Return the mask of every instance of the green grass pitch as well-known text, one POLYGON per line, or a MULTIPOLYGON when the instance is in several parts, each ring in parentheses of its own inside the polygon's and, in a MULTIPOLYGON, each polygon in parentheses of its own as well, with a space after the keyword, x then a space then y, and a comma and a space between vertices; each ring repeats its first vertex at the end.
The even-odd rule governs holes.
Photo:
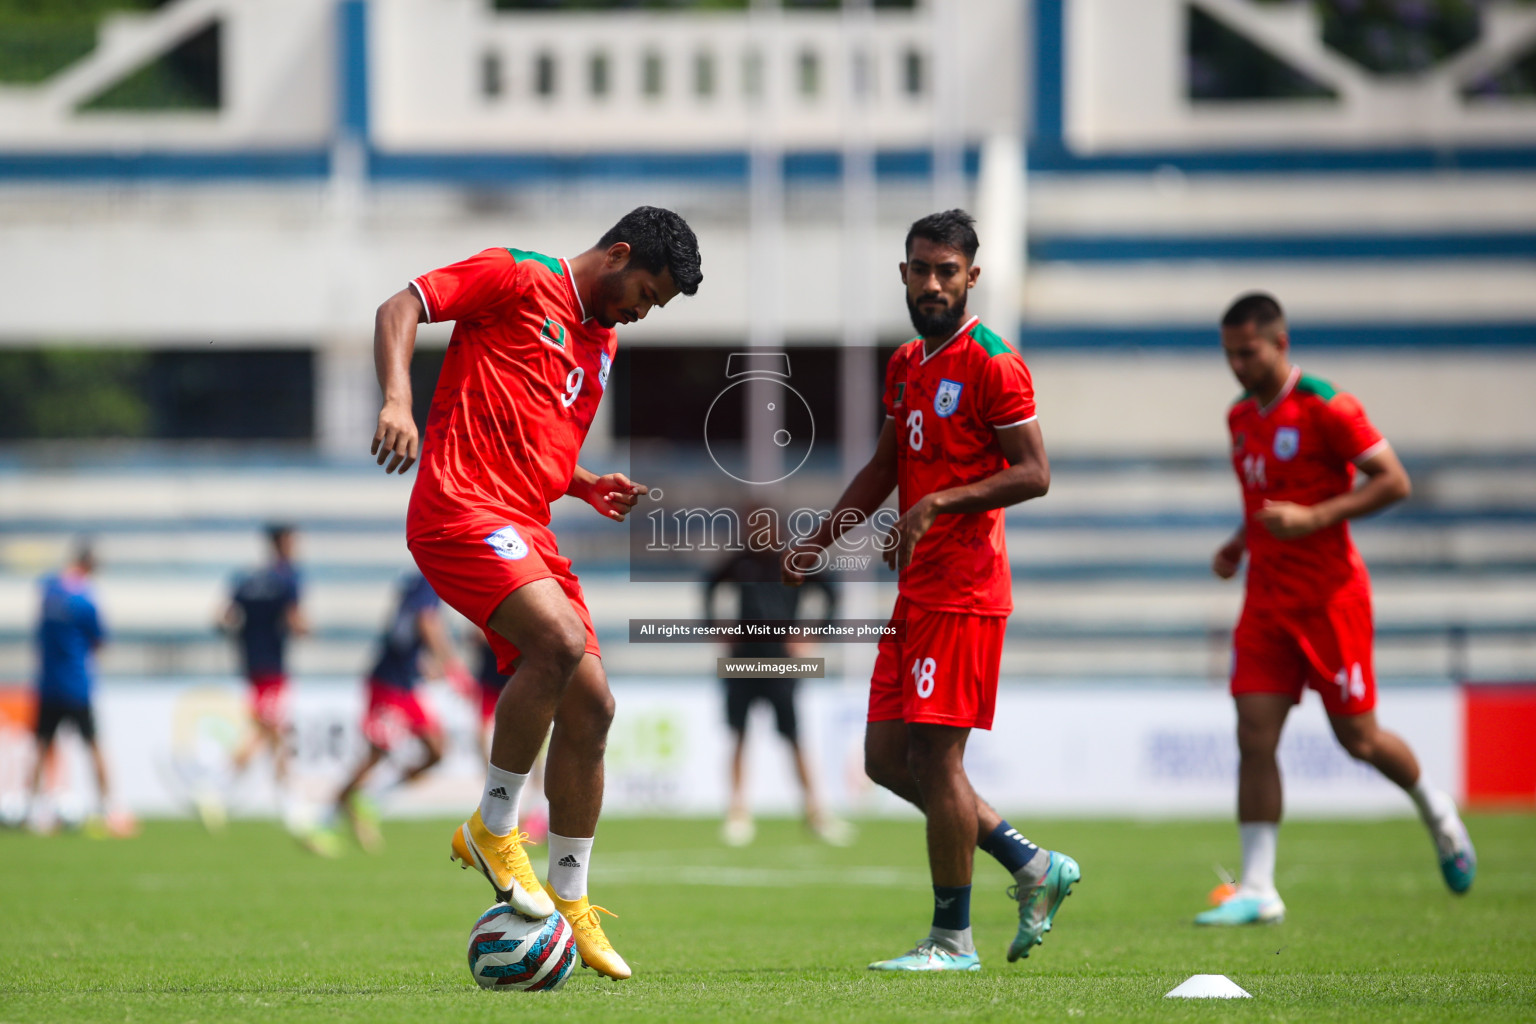
POLYGON ((594 855, 593 898, 619 913, 608 932, 637 973, 622 984, 579 970, 561 994, 483 993, 469 979, 464 953, 469 926, 491 900, 484 880, 449 865, 449 822, 389 822, 386 853, 324 862, 304 852, 273 825, 247 821, 214 838, 185 822, 153 822, 128 842, 0 833, 0 1021, 360 1021, 959 1021, 1106 1020, 1432 1021, 1536 1019, 1536 815, 1472 817, 1482 871, 1472 894, 1458 899, 1443 890, 1426 836, 1415 821, 1290 823, 1283 827, 1278 881, 1290 910, 1284 925, 1216 932, 1190 925, 1214 882, 1213 861, 1236 867, 1236 829, 1228 822, 1017 821, 1032 837, 1076 855, 1085 875, 1044 944, 1027 961, 1008 965, 1003 956, 1016 919, 1000 868, 979 857, 972 917, 984 971, 977 975, 883 976, 863 969, 869 960, 900 953, 926 932, 929 900, 919 821, 867 822, 855 847, 838 850, 813 844, 791 822, 764 822, 757 843, 741 851, 720 847, 713 821, 614 820, 603 823, 594 855), (1164 1001, 1163 994, 1193 973, 1224 973, 1255 995, 1252 1001, 1164 1001))

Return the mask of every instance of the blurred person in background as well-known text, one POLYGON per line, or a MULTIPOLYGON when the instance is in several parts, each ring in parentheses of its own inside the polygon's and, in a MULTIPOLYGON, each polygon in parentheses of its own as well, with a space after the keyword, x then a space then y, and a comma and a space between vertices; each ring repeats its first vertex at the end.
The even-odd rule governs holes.
MULTIPOLYGON (((366 852, 381 852, 384 842, 379 823, 379 806, 384 796, 393 788, 410 783, 441 761, 445 748, 444 733, 434 713, 422 702, 418 688, 423 679, 422 653, 430 652, 438 672, 459 690, 474 684, 454 649, 441 610, 442 601, 422 575, 413 571, 402 577, 390 616, 380 637, 378 655, 367 677, 367 705, 361 731, 369 746, 364 757, 335 798, 335 813, 346 821, 359 844, 366 852), (370 787, 363 788, 380 764, 406 737, 414 737, 422 749, 418 760, 370 787)), ((329 853, 322 839, 316 852, 329 853)))
POLYGON ((110 776, 97 734, 93 702, 96 670, 94 655, 107 638, 90 581, 98 565, 90 542, 79 540, 66 568, 41 580, 41 606, 37 637, 39 660, 37 687, 36 756, 28 791, 31 805, 22 811, 21 821, 34 821, 39 830, 47 831, 51 824, 39 814, 38 802, 45 770, 54 752, 59 727, 67 723, 75 730, 88 749, 96 781, 97 813, 86 821, 87 830, 98 835, 125 836, 135 833, 137 827, 127 812, 112 806, 110 776))
MULTIPOLYGON (((824 812, 800 741, 796 697, 798 678, 782 678, 724 678, 725 717, 732 736, 729 807, 722 829, 722 840, 732 846, 747 846, 755 837, 755 827, 747 798, 745 772, 746 727, 752 705, 761 700, 774 711, 776 730, 788 746, 801 796, 805 823, 815 836, 832 845, 847 846, 855 838, 852 826, 824 812)), ((721 621, 717 611, 718 591, 723 584, 735 584, 738 597, 737 622, 798 620, 800 601, 807 588, 786 586, 780 581, 779 545, 760 549, 753 545, 731 555, 716 568, 704 583, 704 617, 711 622, 721 621)), ((811 645, 776 639, 740 639, 729 645, 730 658, 794 658, 807 656, 811 645)), ((823 593, 826 621, 836 616, 836 592, 819 574, 807 584, 823 593)), ((749 531, 753 513, 748 513, 749 531)))
POLYGON ((1230 689, 1236 704, 1239 753, 1238 808, 1243 864, 1241 883, 1222 903, 1194 918, 1203 926, 1282 922, 1286 910, 1273 882, 1283 790, 1276 755, 1286 717, 1308 687, 1318 692, 1338 741, 1351 756, 1367 762, 1410 795, 1435 843, 1445 884, 1456 894, 1469 890, 1476 873, 1475 851, 1450 795, 1430 785, 1407 743, 1377 724, 1370 580, 1350 536, 1347 521, 1385 508, 1409 496, 1411 481, 1394 451, 1368 419, 1358 400, 1290 364, 1288 327, 1279 303, 1266 293, 1249 293, 1235 300, 1221 319, 1221 340, 1228 364, 1244 391, 1228 412, 1232 464, 1244 495, 1244 523, 1215 554, 1212 571, 1223 580, 1236 576, 1246 552, 1249 562, 1243 609, 1234 634, 1230 689), (1355 488, 1356 469, 1367 479, 1355 488))
MULTIPOLYGON (((305 635, 309 628, 300 607, 301 583, 295 560, 297 537, 294 526, 274 523, 266 528, 270 559, 264 567, 238 575, 232 583, 230 601, 219 624, 235 638, 250 693, 251 731, 231 760, 235 774, 243 773, 257 754, 264 750, 270 751, 280 808, 291 828, 296 812, 289 786, 288 754, 283 734, 286 727, 289 684, 286 659, 289 637, 305 635)), ((193 794, 204 824, 215 829, 223 825, 223 807, 209 792, 193 794)))
POLYGON ((627 213, 590 248, 569 259, 500 246, 417 277, 377 309, 373 353, 383 400, 371 449, 386 472, 405 471, 422 458, 407 513, 407 542, 414 559, 443 599, 481 629, 511 677, 499 701, 481 802, 450 840, 454 859, 486 876, 498 899, 536 920, 559 912, 571 923, 583 963, 616 980, 630 977, 631 970, 611 945, 587 893, 588 871, 603 795, 603 758, 615 707, 581 586, 550 527, 550 504, 566 494, 584 501, 606 518, 621 523, 646 489, 617 472, 600 475, 579 466, 578 457, 606 387, 617 347, 615 324, 636 322, 681 294, 694 295, 702 279, 697 239, 682 217, 668 210, 643 205, 627 213), (456 321, 421 443, 412 408, 410 363, 420 322, 456 321), (549 882, 541 887, 524 847, 529 835, 518 828, 521 796, 547 737, 549 744, 545 784, 550 810, 549 882))

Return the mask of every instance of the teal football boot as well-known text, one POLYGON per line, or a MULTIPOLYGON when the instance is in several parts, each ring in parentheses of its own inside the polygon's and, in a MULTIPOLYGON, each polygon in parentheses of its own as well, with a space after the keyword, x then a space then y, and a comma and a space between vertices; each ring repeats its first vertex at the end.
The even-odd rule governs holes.
POLYGON ((913 949, 899 957, 870 963, 868 969, 877 971, 908 972, 960 971, 976 972, 981 969, 978 955, 974 952, 963 954, 952 952, 931 936, 923 940, 913 949))
POLYGON ((1452 816, 1434 835, 1442 875, 1447 886, 1455 894, 1464 894, 1470 889, 1475 879, 1477 864, 1476 853, 1466 828, 1458 817, 1452 816))
POLYGON ((1052 929, 1054 918, 1064 898, 1071 894, 1071 886, 1081 880, 1081 869, 1074 859, 1061 853, 1048 851, 1050 862, 1042 883, 1027 890, 1015 885, 1006 890, 1009 896, 1019 902, 1019 925, 1017 933, 1007 952, 1007 961, 1012 962, 1028 957, 1033 947, 1043 943, 1044 935, 1052 929))
POLYGON ((1217 926, 1233 926, 1251 924, 1278 924, 1284 920, 1285 907, 1278 895, 1259 897, 1238 893, 1217 906, 1196 916, 1194 923, 1198 925, 1217 926))

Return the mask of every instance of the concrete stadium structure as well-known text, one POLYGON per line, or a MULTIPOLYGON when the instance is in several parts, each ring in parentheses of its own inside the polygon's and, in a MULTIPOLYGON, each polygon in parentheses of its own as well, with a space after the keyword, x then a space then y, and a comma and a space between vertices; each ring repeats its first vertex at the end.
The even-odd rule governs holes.
MULTIPOLYGON (((25 678, 32 578, 81 529, 102 539, 107 610, 122 636, 105 665, 123 676, 227 670, 230 656, 209 627, 227 571, 256 557, 255 526, 273 516, 304 526, 318 636, 300 647, 300 672, 360 671, 393 574, 407 562, 400 531, 408 483, 381 477, 364 455, 376 410, 369 335, 374 306, 415 274, 497 243, 572 254, 641 201, 678 208, 701 234, 707 283, 697 296, 620 335, 623 345, 837 345, 903 341, 908 329, 893 275, 907 223, 938 205, 969 204, 982 216, 983 315, 1021 344, 1041 391, 1042 424, 1058 465, 1050 498, 1009 515, 1018 605, 1004 670, 1012 680, 1067 676, 1220 678, 1238 593, 1205 575, 1210 552, 1237 519, 1237 494, 1224 459, 1223 410, 1236 392, 1215 348, 1214 321, 1230 298, 1249 287, 1274 290, 1291 311, 1299 362, 1358 394, 1417 474, 1414 502, 1357 531, 1377 574, 1382 676, 1396 680, 1536 676, 1536 262, 1536 99, 1468 97, 1464 83, 1536 47, 1536 16, 1526 4, 1489 3, 1477 43, 1413 81, 1375 76, 1322 45, 1310 5, 1218 0, 923 0, 910 8, 570 14, 498 11, 486 0, 173 0, 151 14, 110 18, 93 53, 37 85, 0 87, 0 276, 14 298, 0 327, 1 346, 290 347, 314 353, 316 429, 312 451, 214 454, 141 448, 122 454, 19 447, 0 455, 0 679, 25 678), (1183 22, 1196 8, 1329 86, 1336 100, 1201 103, 1186 92, 1183 22), (82 111, 90 97, 217 22, 222 102, 213 112, 82 111)), ((565 509, 559 525, 597 569, 586 577, 601 631, 616 641, 632 613, 692 615, 692 588, 626 585, 614 539, 565 509)), ((613 672, 685 675, 706 661, 691 650, 613 644, 613 672)), ((618 460, 610 424, 598 424, 593 454, 618 460)))

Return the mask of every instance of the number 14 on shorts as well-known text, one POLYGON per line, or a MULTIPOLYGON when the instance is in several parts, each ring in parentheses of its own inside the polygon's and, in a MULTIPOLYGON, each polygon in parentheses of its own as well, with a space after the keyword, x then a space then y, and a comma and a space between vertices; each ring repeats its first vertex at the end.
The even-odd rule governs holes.
POLYGON ((910 670, 914 680, 916 694, 919 698, 926 699, 933 693, 935 685, 936 661, 931 657, 918 657, 913 660, 910 670))
POLYGON ((1359 699, 1364 698, 1366 690, 1361 664, 1357 662, 1348 668, 1340 668, 1334 678, 1334 683, 1339 687, 1341 703, 1347 704, 1352 697, 1359 699))

